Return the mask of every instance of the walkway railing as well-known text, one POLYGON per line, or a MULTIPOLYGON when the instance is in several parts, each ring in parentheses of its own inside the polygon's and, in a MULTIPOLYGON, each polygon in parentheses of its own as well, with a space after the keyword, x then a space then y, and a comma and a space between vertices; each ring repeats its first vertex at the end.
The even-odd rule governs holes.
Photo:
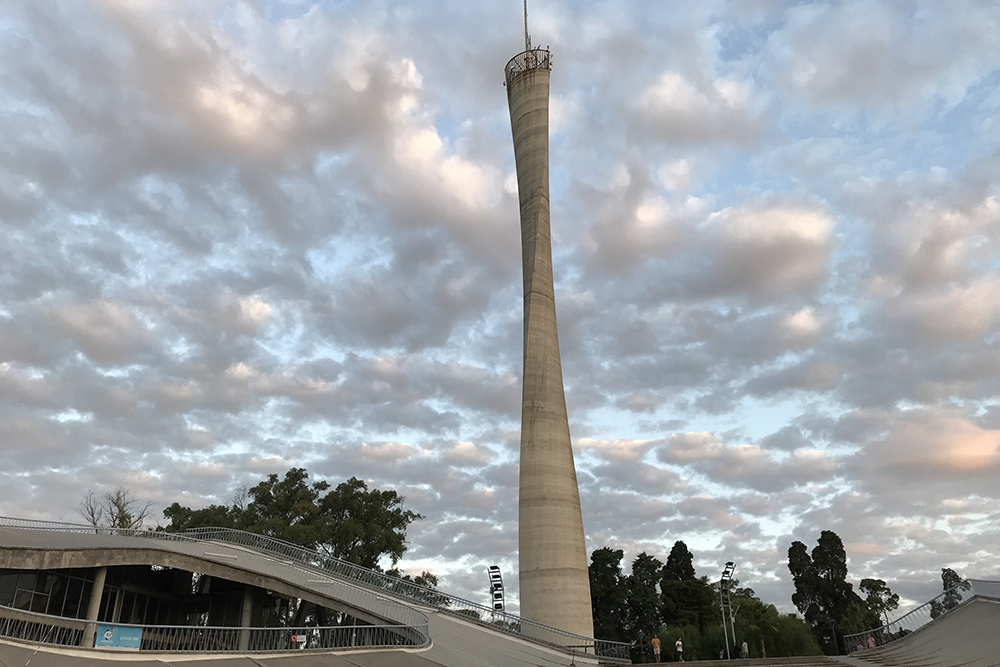
POLYGON ((1000 599, 1000 581, 970 580, 963 582, 887 624, 877 628, 849 635, 844 637, 848 653, 884 646, 922 628, 943 617, 952 610, 974 597, 1000 599))
POLYGON ((271 537, 229 528, 196 528, 183 533, 129 529, 96 528, 84 525, 0 517, 0 525, 43 530, 54 530, 193 542, 222 542, 247 548, 273 556, 278 560, 315 569, 410 602, 419 604, 510 635, 521 637, 562 649, 568 648, 583 653, 627 661, 629 657, 629 644, 584 637, 525 619, 513 614, 495 611, 490 607, 447 594, 440 591, 347 562, 330 555, 271 537))
MULTIPOLYGON (((318 627, 281 627, 277 628, 145 625, 115 623, 114 627, 141 630, 139 651, 176 652, 277 652, 296 650, 318 650, 327 651, 362 647, 375 648, 426 646, 429 642, 415 643, 409 640, 413 635, 411 626, 397 625, 361 625, 318 627)), ((65 646, 79 646, 86 631, 87 621, 47 615, 0 606, 0 636, 29 643, 65 646)))

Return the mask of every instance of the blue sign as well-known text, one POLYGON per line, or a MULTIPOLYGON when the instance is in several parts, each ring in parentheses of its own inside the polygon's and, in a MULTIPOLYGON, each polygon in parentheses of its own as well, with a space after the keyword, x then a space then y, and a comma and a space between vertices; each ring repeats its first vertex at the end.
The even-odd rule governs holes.
POLYGON ((142 628, 138 627, 109 625, 98 625, 97 633, 95 639, 95 647, 106 648, 120 650, 132 650, 137 651, 140 649, 142 634, 142 628))

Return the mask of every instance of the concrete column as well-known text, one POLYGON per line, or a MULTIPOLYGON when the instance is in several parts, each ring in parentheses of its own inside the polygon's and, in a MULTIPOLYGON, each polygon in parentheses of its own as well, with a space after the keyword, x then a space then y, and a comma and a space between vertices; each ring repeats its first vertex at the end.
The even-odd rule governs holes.
POLYGON ((253 594, 252 586, 246 585, 244 586, 240 625, 242 629, 240 633, 239 646, 239 651, 247 651, 249 647, 250 632, 248 628, 250 627, 252 620, 253 594))
POLYGON ((102 600, 103 590, 105 584, 107 572, 107 567, 101 567, 96 570, 92 589, 87 611, 86 619, 88 622, 79 646, 86 647, 94 647, 97 626, 97 621, 100 610, 102 600))
MULTIPOLYGON (((550 72, 548 52, 540 49, 519 54, 507 65, 506 78, 518 183, 522 246, 524 309, 523 383, 519 494, 519 567, 521 616, 581 636, 593 637, 593 622, 584 531, 561 370, 554 292, 549 211, 548 114, 550 72)), ((563 643, 558 634, 544 639, 563 643)))

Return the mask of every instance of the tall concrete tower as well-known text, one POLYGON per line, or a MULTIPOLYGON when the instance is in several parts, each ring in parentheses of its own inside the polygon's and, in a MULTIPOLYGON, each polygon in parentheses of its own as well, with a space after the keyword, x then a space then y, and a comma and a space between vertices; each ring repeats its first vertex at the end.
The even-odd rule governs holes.
POLYGON ((521 617, 579 635, 593 638, 593 620, 583 523, 565 400, 558 339, 554 293, 549 210, 548 111, 551 58, 548 49, 532 48, 527 31, 527 15, 525 7, 525 51, 511 59, 505 69, 519 192, 523 271, 524 315, 523 381, 519 495, 519 564, 521 617))

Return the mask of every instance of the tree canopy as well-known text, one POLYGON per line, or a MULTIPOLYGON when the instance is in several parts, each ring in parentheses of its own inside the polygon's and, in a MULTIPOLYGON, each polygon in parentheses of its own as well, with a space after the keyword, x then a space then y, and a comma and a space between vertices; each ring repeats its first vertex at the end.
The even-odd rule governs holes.
POLYGON ((865 603, 869 611, 877 618, 883 618, 888 625, 888 612, 893 611, 899 607, 899 595, 892 592, 883 580, 879 579, 866 578, 861 580, 859 587, 865 596, 865 603))
POLYGON ((846 553, 841 538, 832 531, 822 531, 817 543, 810 554, 802 542, 794 541, 788 551, 789 567, 795 586, 792 601, 812 627, 814 635, 826 653, 832 654, 841 652, 840 642, 848 625, 854 626, 857 614, 852 608, 865 608, 862 599, 853 591, 853 587, 846 579, 848 570, 846 553))
MULTIPOLYGON (((721 628, 718 585, 704 576, 698 577, 693 564, 694 556, 683 541, 676 541, 664 562, 645 552, 639 553, 631 563, 631 574, 625 575, 622 570, 623 550, 606 547, 593 551, 589 568, 595 633, 598 638, 619 641, 633 642, 633 660, 643 661, 649 658, 650 639, 656 635, 664 646, 671 647, 679 636, 684 640, 686 660, 716 658, 727 643, 721 628)), ((799 618, 781 615, 773 605, 763 603, 750 587, 741 587, 734 579, 732 594, 733 603, 739 607, 736 622, 738 636, 750 642, 752 654, 762 656, 814 655, 822 652, 810 632, 810 626, 799 618)))
POLYGON ((625 629, 626 601, 626 592, 625 579, 621 567, 623 551, 605 547, 592 552, 589 572, 595 637, 615 641, 626 641, 627 637, 625 629))
POLYGON ((626 579, 626 629, 632 637, 641 638, 644 643, 656 633, 661 624, 661 603, 657 585, 660 579, 660 571, 664 563, 642 551, 632 562, 632 572, 626 579))
POLYGON ((714 616, 715 593, 706 578, 698 579, 693 564, 693 555, 683 541, 678 540, 674 544, 660 572, 661 608, 664 624, 675 626, 692 626, 702 632, 714 616))
POLYGON ((969 589, 970 584, 951 568, 942 568, 941 573, 943 595, 938 599, 932 600, 930 614, 932 618, 937 618, 947 611, 956 607, 961 603, 963 597, 962 592, 969 589))
POLYGON ((321 551, 368 568, 378 569, 379 560, 386 555, 394 566, 406 551, 406 530, 410 523, 424 517, 403 507, 404 498, 394 490, 368 489, 366 482, 353 477, 332 489, 327 481, 308 482, 309 475, 304 468, 292 468, 281 478, 276 474, 271 474, 255 486, 238 490, 229 505, 214 505, 196 510, 174 503, 162 512, 171 523, 164 529, 170 532, 179 532, 198 527, 230 527, 273 537, 321 551))
POLYGON ((662 573, 662 579, 678 581, 695 580, 696 576, 693 564, 693 555, 683 541, 678 540, 674 544, 666 560, 662 573))

